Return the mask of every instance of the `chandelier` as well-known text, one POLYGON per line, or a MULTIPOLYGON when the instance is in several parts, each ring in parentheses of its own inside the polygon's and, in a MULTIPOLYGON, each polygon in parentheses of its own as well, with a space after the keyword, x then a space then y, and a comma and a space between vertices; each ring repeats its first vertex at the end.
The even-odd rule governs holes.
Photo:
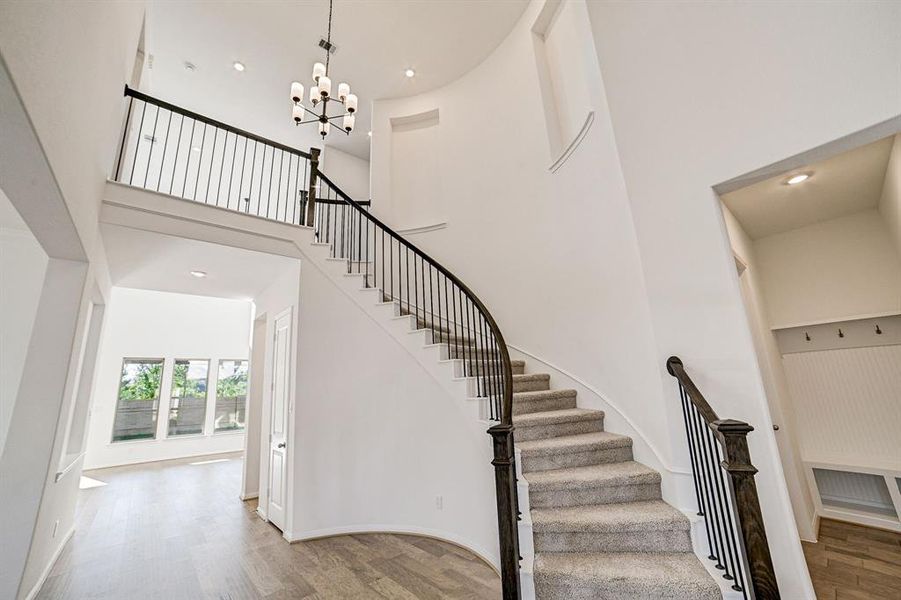
POLYGON ((358 101, 357 96, 350 93, 349 83, 339 83, 337 87, 337 97, 332 95, 332 83, 329 73, 329 61, 333 48, 331 41, 331 32, 333 0, 329 0, 328 30, 327 39, 319 44, 325 49, 326 55, 325 63, 318 62, 313 65, 312 78, 315 84, 309 91, 309 102, 312 108, 304 106, 304 86, 296 81, 291 84, 291 96, 293 103, 292 115, 296 125, 319 123, 319 132, 323 139, 329 134, 332 122, 341 119, 340 130, 349 135, 354 128, 358 101), (328 111, 331 103, 336 103, 341 107, 340 114, 329 115, 328 111), (304 120, 306 114, 311 116, 304 120))

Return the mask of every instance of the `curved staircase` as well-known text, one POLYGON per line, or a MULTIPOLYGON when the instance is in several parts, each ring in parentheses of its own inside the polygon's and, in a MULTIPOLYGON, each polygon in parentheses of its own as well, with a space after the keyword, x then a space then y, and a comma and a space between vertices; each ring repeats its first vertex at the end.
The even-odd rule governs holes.
MULTIPOLYGON (((338 262, 348 282, 357 283, 395 318, 406 318, 428 346, 441 345, 440 358, 483 409, 480 416, 491 423, 502 585, 505 600, 520 600, 520 538, 529 527, 520 527, 517 507, 527 513, 523 520, 532 530, 534 594, 540 599, 722 599, 721 589, 693 552, 689 519, 661 499, 661 474, 633 460, 631 437, 604 431, 604 412, 579 408, 575 389, 552 389, 547 373, 526 373, 525 361, 511 359, 500 328, 479 298, 456 276, 371 214, 368 202, 355 202, 318 170, 319 149, 303 152, 126 88, 128 104, 114 178, 116 182, 253 216, 308 228, 325 261, 338 262), (195 127, 201 137, 200 153, 194 158, 195 127), (213 145, 202 145, 209 129, 213 145), (171 145, 169 133, 178 127, 171 145), (517 472, 525 482, 517 486, 517 472), (182 129, 191 136, 183 141, 182 129), (518 498, 520 487, 528 493, 518 498)), ((748 547, 748 571, 758 598, 779 599, 762 521, 745 436, 754 429, 744 422, 719 419, 689 378, 675 356, 667 364, 670 373, 679 380, 699 513, 705 516, 710 557, 728 580, 742 575, 739 547, 748 547), (736 500, 726 498, 724 478, 727 470, 736 500)))
POLYGON ((604 412, 578 408, 576 390, 551 389, 549 374, 526 374, 521 362, 514 373, 513 420, 521 469, 527 484, 535 554, 533 570, 536 596, 541 600, 618 599, 622 598, 663 599, 721 599, 721 590, 693 552, 688 517, 661 500, 660 473, 632 460, 632 438, 604 430, 604 412))

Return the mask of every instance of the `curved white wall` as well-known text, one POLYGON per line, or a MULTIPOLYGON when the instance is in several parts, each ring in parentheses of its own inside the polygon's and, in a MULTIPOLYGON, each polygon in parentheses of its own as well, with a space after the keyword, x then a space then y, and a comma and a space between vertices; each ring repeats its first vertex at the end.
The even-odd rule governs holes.
POLYGON ((811 5, 803 2, 725 5, 573 2, 587 7, 602 94, 592 98, 597 117, 585 139, 554 177, 545 174, 548 158, 541 89, 531 28, 545 1, 536 0, 507 40, 480 66, 460 80, 436 92, 412 98, 375 103, 372 152, 374 209, 393 223, 403 224, 403 215, 391 214, 385 129, 390 118, 440 108, 442 121, 439 150, 449 227, 417 237, 417 241, 465 278, 495 312, 510 341, 563 367, 625 405, 640 428, 674 464, 684 466, 677 395, 663 367, 667 355, 679 354, 721 415, 750 421, 757 429, 750 439, 765 517, 784 596, 813 598, 796 532, 751 339, 714 185, 894 116, 901 102, 897 62, 901 45, 893 24, 901 20, 901 6, 892 3, 811 5), (484 110, 489 97, 499 110, 484 110))
MULTIPOLYGON (((534 2, 506 40, 477 69, 444 88, 417 97, 375 102, 371 162, 374 213, 400 228, 410 221, 392 196, 392 172, 400 168, 417 170, 420 162, 412 159, 403 165, 392 164, 392 121, 438 109, 440 113, 436 148, 446 228, 416 236, 413 241, 459 276, 479 295, 497 319, 509 343, 575 375, 627 410, 640 436, 654 441, 658 453, 636 449, 638 458, 655 466, 683 471, 688 462, 673 449, 654 361, 654 343, 636 238, 597 63, 593 55, 581 55, 579 64, 596 115, 579 147, 554 174, 548 170, 560 152, 549 133, 558 131, 555 112, 546 106, 538 66, 543 55, 536 45, 532 28, 542 10, 543 2, 534 2)), ((592 47, 583 3, 566 3, 581 21, 588 48, 592 47)), ((598 396, 579 397, 584 406, 611 410, 598 396)), ((668 473, 663 474, 670 499, 681 498, 668 473)), ((667 409, 678 410, 678 402, 667 409)))

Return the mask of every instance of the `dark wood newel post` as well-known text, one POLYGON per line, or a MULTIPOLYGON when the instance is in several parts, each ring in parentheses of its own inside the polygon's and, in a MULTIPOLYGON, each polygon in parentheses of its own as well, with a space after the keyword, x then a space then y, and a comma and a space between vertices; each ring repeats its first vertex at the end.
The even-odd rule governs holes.
POLYGON ((513 430, 513 425, 501 423, 492 427, 488 431, 493 440, 494 459, 491 461, 495 468, 496 490, 499 534, 502 587, 504 600, 521 600, 519 574, 519 558, 516 481, 513 430))
POLYGON ((310 151, 310 171, 308 197, 306 221, 307 226, 314 226, 315 206, 317 198, 318 179, 320 148, 312 147, 310 151))
POLYGON ((740 537, 742 549, 748 566, 754 597, 758 600, 778 600, 780 596, 768 543, 754 477, 758 470, 751 464, 746 434, 754 430, 749 424, 735 420, 727 419, 714 421, 712 425, 725 450, 722 466, 729 473, 730 489, 734 507, 737 513, 737 520, 742 533, 740 537))

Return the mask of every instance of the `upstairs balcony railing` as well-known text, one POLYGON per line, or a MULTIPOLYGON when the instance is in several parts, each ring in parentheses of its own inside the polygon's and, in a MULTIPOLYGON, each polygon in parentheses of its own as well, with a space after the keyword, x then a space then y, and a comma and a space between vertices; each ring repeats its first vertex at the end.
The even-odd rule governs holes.
POLYGON ((484 399, 484 417, 492 423, 487 433, 492 435, 503 596, 507 600, 520 599, 518 519, 512 414, 512 367, 507 347, 497 323, 480 299, 454 274, 370 213, 368 201, 354 201, 319 170, 319 150, 301 151, 214 120, 125 87, 127 102, 125 124, 114 173, 114 181, 161 193, 290 224, 313 227, 317 242, 328 244, 332 258, 346 259, 348 273, 361 274, 365 287, 379 289, 381 301, 394 303, 400 313, 414 318, 418 328, 429 330, 432 342, 446 344, 447 357, 455 360, 461 375, 472 380, 475 395, 484 399))

